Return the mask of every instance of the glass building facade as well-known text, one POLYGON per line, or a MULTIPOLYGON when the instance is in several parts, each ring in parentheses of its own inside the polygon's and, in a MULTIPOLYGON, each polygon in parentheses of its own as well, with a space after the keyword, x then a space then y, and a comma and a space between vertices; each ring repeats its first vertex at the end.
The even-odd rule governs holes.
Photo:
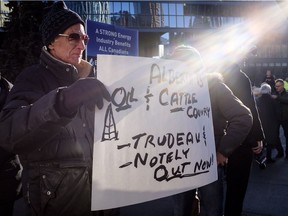
POLYGON ((135 29, 139 30, 139 55, 149 57, 158 55, 159 51, 159 45, 165 46, 165 54, 170 53, 174 47, 180 44, 195 45, 209 62, 216 62, 225 57, 235 55, 235 58, 244 59, 249 51, 249 48, 256 45, 258 49, 257 56, 250 58, 246 61, 247 65, 252 68, 253 73, 252 80, 259 85, 261 78, 265 73, 268 68, 272 70, 276 76, 283 78, 288 77, 287 62, 288 53, 287 28, 287 19, 276 1, 220 1, 108 1, 98 1, 66 2, 69 7, 79 13, 84 18, 119 26, 135 29))

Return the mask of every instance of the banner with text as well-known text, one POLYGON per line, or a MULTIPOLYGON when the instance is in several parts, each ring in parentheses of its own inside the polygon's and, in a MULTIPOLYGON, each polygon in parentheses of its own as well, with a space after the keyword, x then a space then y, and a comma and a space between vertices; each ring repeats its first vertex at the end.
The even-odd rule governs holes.
POLYGON ((138 31, 126 28, 116 26, 98 22, 89 20, 87 20, 87 33, 90 38, 89 42, 87 46, 87 59, 90 63, 95 64, 96 56, 98 54, 118 55, 133 56, 138 56, 138 31))
POLYGON ((95 118, 92 196, 92 210, 108 209, 147 201, 167 196, 202 186, 217 180, 217 167, 210 101, 206 77, 203 72, 197 73, 191 73, 191 68, 187 69, 181 62, 169 60, 138 57, 98 55, 98 77, 107 87, 111 95, 111 102, 106 102, 102 110, 96 109, 95 118))

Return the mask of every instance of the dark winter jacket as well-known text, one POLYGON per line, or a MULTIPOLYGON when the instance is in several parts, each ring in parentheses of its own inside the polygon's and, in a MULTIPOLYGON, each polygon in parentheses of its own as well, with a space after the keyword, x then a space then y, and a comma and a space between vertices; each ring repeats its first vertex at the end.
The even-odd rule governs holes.
MULTIPOLYGON (((9 203, 13 204, 17 197, 17 195, 20 195, 21 188, 21 184, 20 182, 21 178, 20 163, 16 154, 6 151, 2 148, 0 146, 0 204, 6 203, 6 205, 9 203)), ((11 89, 13 85, 3 77, 0 77, 0 111, 1 111, 4 105, 7 98, 8 94, 11 89)))
POLYGON ((208 74, 208 82, 211 104, 213 120, 214 133, 216 145, 216 151, 221 152, 224 156, 228 157, 236 148, 240 146, 245 139, 251 128, 252 124, 252 116, 250 111, 231 91, 223 82, 220 77, 213 74, 208 74))
POLYGON ((243 143, 243 145, 248 145, 252 147, 257 146, 257 141, 260 141, 264 139, 264 134, 259 116, 257 107, 253 93, 251 84, 250 80, 246 74, 242 72, 238 66, 234 64, 231 68, 223 73, 224 81, 227 86, 232 90, 233 94, 243 102, 243 104, 249 108, 252 114, 253 118, 253 125, 246 139, 243 143))
POLYGON ((79 78, 77 70, 74 66, 65 63, 55 59, 43 48, 40 59, 40 64, 28 68, 19 75, 10 94, 0 119, 0 129, 1 133, 0 142, 3 148, 9 151, 19 154, 22 163, 24 168, 23 175, 23 183, 24 197, 34 211, 31 215, 90 215, 91 175, 94 123, 94 113, 83 106, 70 118, 58 115, 55 109, 57 94, 59 87, 69 86, 79 78))
POLYGON ((272 99, 270 94, 262 94, 256 101, 257 103, 259 114, 263 128, 265 136, 265 139, 268 144, 276 144, 278 140, 278 126, 276 112, 277 107, 274 99, 272 99))
MULTIPOLYGON (((12 84, 9 82, 4 78, 0 76, 0 111, 1 111, 6 101, 8 94, 12 87, 12 84)), ((0 147, 0 177, 1 175, 2 165, 6 163, 8 161, 12 159, 10 158, 14 158, 15 154, 6 151, 0 147)))
POLYGON ((288 121, 288 94, 286 90, 284 89, 279 95, 278 91, 276 94, 277 96, 276 100, 278 104, 277 115, 278 120, 281 121, 288 121))

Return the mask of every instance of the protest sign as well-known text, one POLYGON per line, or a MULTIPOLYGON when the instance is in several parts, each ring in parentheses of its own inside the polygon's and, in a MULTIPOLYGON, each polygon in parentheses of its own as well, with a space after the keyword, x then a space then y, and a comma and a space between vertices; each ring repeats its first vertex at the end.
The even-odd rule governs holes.
POLYGON ((95 111, 95 121, 93 167, 92 200, 92 210, 108 209, 147 201, 167 196, 202 186, 217 180, 217 167, 210 101, 206 77, 203 72, 191 73, 193 69, 185 67, 181 62, 169 60, 138 57, 98 55, 98 77, 107 87, 111 95, 111 102, 106 102, 103 109, 95 111))

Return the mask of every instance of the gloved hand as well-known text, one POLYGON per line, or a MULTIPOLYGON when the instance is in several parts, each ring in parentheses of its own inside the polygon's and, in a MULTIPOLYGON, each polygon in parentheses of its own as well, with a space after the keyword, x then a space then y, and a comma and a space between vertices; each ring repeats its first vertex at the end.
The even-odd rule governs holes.
POLYGON ((108 101, 110 101, 110 95, 109 93, 102 82, 97 79, 93 77, 88 77, 86 78, 80 79, 78 80, 70 86, 64 89, 59 93, 62 95, 58 96, 62 99, 58 100, 58 111, 62 114, 70 114, 76 111, 78 107, 84 104, 90 104, 92 103, 95 107, 95 105, 100 109, 102 109, 104 103, 103 102, 103 98, 104 98, 108 101))

